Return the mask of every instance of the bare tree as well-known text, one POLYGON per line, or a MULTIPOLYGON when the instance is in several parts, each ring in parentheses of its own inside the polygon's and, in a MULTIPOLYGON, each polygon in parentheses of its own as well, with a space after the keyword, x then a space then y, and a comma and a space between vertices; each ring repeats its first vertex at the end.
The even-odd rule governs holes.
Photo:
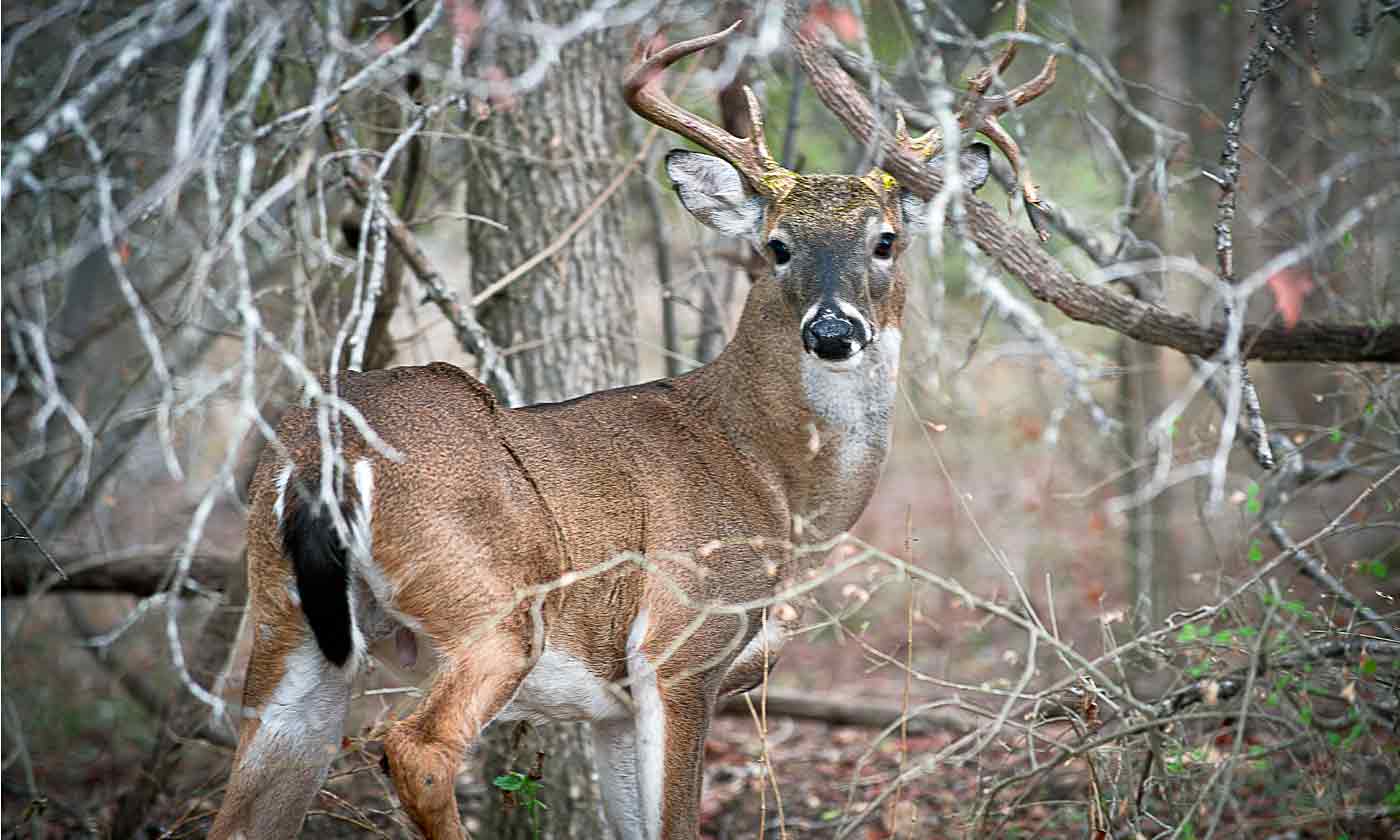
MULTIPOLYGON (((773 823, 778 790, 791 835, 825 825, 848 837, 918 798, 925 813, 913 836, 1009 830, 1042 802, 1078 804, 1033 830, 1213 836, 1259 823, 1354 835, 1393 828, 1395 698, 1400 362, 1400 150, 1392 69, 1400 35, 1395 3, 1261 0, 1182 11, 1166 3, 902 3, 752 5, 727 57, 684 72, 701 111, 742 74, 769 103, 770 133, 811 171, 877 165, 939 206, 902 380, 907 416, 883 503, 804 592, 818 599, 814 668, 853 679, 899 672, 907 723, 935 725, 947 738, 868 774, 900 736, 888 696, 864 709, 776 690, 768 708, 872 727, 839 797, 782 768, 783 742, 756 728, 762 750, 735 809, 773 823), (958 198, 895 146, 895 110, 914 128, 997 143, 1004 196, 958 198), (944 812, 937 807, 964 767, 980 772, 944 812), (1273 818, 1256 808, 1262 775, 1272 779, 1273 818), (905 586, 909 606, 880 599, 905 586)), ((119 834, 159 823, 175 835, 199 834, 221 793, 240 675, 220 673, 238 627, 246 475, 285 406, 302 400, 339 416, 347 408, 322 378, 338 370, 446 359, 471 369, 509 403, 561 399, 634 380, 646 352, 633 299, 669 270, 667 350, 688 353, 690 312, 721 320, 724 303, 686 278, 733 272, 733 249, 695 235, 656 183, 646 209, 630 199, 657 147, 629 128, 615 87, 632 45, 663 27, 672 39, 714 29, 719 11, 653 2, 228 3, 221 0, 11 3, 3 19, 3 164, 4 794, 6 834, 74 833, 109 820, 119 834), (77 772, 96 729, 125 799, 77 772)), ((378 674, 358 700, 354 727, 308 831, 404 835, 369 746, 383 721, 408 707, 412 689, 378 674)), ((504 732, 486 772, 542 770, 552 833, 594 837, 596 812, 578 733, 510 744, 504 732)), ((482 833, 522 831, 487 781, 467 786, 482 833)))

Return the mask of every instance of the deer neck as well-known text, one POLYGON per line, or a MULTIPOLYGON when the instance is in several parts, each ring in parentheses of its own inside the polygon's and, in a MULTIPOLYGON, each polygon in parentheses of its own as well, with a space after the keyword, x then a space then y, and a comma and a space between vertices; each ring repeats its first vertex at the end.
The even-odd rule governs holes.
POLYGON ((765 278, 753 287, 734 338, 715 361, 690 375, 699 410, 761 471, 773 477, 787 501, 789 515, 804 522, 803 542, 818 541, 851 528, 876 487, 890 442, 901 338, 897 320, 883 327, 852 365, 835 367, 804 352, 790 312, 775 283, 765 278))

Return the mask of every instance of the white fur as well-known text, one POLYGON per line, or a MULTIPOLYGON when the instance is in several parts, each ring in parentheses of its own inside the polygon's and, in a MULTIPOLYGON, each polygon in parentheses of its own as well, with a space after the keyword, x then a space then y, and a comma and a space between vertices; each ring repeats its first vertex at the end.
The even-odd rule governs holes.
POLYGON ((260 722, 257 732, 245 753, 244 764, 257 766, 267 759, 290 753, 306 755, 313 749, 322 749, 326 743, 339 744, 346 706, 349 675, 341 673, 323 657, 314 639, 309 638, 286 657, 283 676, 265 706, 257 711, 260 722))
POLYGON ((273 507, 275 522, 280 526, 284 517, 286 497, 286 493, 293 471, 292 463, 287 463, 279 471, 275 479, 275 484, 277 492, 273 507))
POLYGON ((350 530, 350 549, 358 559, 367 560, 372 556, 372 522, 374 479, 372 464, 368 459, 361 459, 354 464, 353 471, 354 482, 359 502, 355 517, 348 523, 350 530))
POLYGON ((637 765, 637 732, 635 719, 627 718, 595 722, 592 727, 595 763, 599 778, 605 813, 619 840, 646 840, 647 834, 641 802, 637 765))
MULTIPOLYGON (((368 459, 360 459, 353 465, 353 477, 358 500, 356 511, 347 524, 350 532, 349 549, 351 570, 360 570, 373 567, 372 548, 372 520, 374 485, 373 465, 368 459)), ((359 625, 357 603, 357 589, 353 573, 350 578, 347 594, 351 624, 353 658, 363 657, 367 650, 367 642, 359 625)))
POLYGON ((580 660, 557 648, 546 645, 545 649, 508 704, 496 717, 504 721, 525 720, 538 724, 556 720, 601 721, 627 717, 628 711, 619 698, 609 688, 608 682, 593 674, 580 660))
POLYGON ((647 840, 658 840, 661 833, 662 792, 664 788, 665 720, 656 671, 648 661, 642 648, 648 628, 649 616, 647 609, 643 608, 632 623, 627 642, 628 671, 635 708, 635 768, 637 775, 643 831, 641 836, 647 840))
POLYGON ((889 447, 893 408, 902 338, 900 330, 886 327, 880 331, 861 353, 843 362, 834 364, 805 353, 801 357, 801 377, 806 398, 813 411, 836 432, 837 464, 842 473, 849 471, 872 454, 872 449, 889 447))

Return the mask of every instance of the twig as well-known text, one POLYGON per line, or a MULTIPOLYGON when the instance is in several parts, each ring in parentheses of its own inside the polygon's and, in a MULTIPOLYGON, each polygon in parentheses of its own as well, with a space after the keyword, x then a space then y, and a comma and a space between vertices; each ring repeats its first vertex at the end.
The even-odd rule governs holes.
MULTIPOLYGON (((403 256, 406 263, 426 289, 426 300, 433 302, 452 325, 459 344, 466 352, 479 356, 482 379, 494 376, 510 406, 521 405, 523 398, 514 378, 500 361, 501 353, 475 317, 473 308, 462 304, 426 255, 414 234, 392 208, 383 202, 377 202, 377 210, 384 218, 386 235, 403 256)), ((369 204, 375 176, 368 163, 357 158, 347 158, 347 170, 350 176, 351 194, 361 206, 369 204)), ((331 135, 335 144, 342 150, 353 147, 353 140, 343 126, 334 126, 331 135)))
MULTIPOLYGON (((1244 115, 1257 82, 1268 73, 1271 61, 1277 51, 1268 31, 1277 28, 1273 10, 1265 10, 1267 25, 1249 54, 1241 72, 1240 90, 1233 102, 1226 122, 1218 175, 1212 177, 1222 191, 1217 203, 1217 220, 1215 224, 1217 267, 1221 282, 1231 288, 1238 284, 1234 263, 1233 230, 1241 165, 1239 158, 1244 115)), ((1243 322, 1243 314, 1231 293, 1223 296, 1224 313, 1228 326, 1227 340, 1221 348, 1228 367, 1231 388, 1227 395, 1226 421, 1222 424, 1220 440, 1213 460, 1208 505, 1214 509, 1222 500, 1226 466, 1236 427, 1235 421, 1242 400, 1256 460, 1270 470, 1274 464, 1257 394, 1244 361, 1239 354, 1239 328, 1243 322)))
POLYGON ((17 526, 22 533, 18 536, 14 535, 4 538, 4 541, 19 539, 33 544, 36 548, 65 583, 70 580, 69 575, 38 539, 34 537, 28 526, 6 500, 3 504, 3 510, 17 526))
MULTIPOLYGON (((1271 518, 1265 520, 1264 526, 1277 545, 1294 556, 1302 573, 1307 577, 1333 594, 1365 620, 1375 625, 1379 631, 1392 640, 1400 641, 1400 634, 1376 612, 1350 592, 1340 580, 1327 571, 1323 563, 1304 548, 1294 543, 1288 535, 1276 521, 1271 518)), ((1389 471, 1383 481, 1394 477, 1400 470, 1400 464, 1389 471)))
POLYGON ((1392 641, 1353 638, 1344 640, 1333 640, 1316 645, 1297 653, 1266 659, 1260 658, 1224 677, 1198 680, 1173 692, 1158 702, 1158 718, 1171 716, 1202 702, 1216 703, 1228 700, 1244 692, 1251 673, 1261 675, 1274 671, 1296 668, 1311 662, 1339 659, 1348 660, 1373 657, 1400 658, 1400 645, 1392 641))

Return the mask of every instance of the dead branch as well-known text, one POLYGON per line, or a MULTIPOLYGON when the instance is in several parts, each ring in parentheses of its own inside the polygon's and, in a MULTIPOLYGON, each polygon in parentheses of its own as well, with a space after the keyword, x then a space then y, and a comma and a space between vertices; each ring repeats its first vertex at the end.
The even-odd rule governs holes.
MULTIPOLYGON (((7 550, 0 578, 0 592, 5 597, 17 597, 50 591, 111 593, 147 597, 168 590, 173 569, 172 552, 155 550, 145 554, 115 559, 102 556, 61 557, 63 564, 69 568, 71 574, 62 578, 49 573, 44 562, 29 552, 7 550)), ((198 553, 193 556, 186 588, 192 591, 221 591, 236 558, 230 554, 198 553)))
MULTIPOLYGON (((936 730, 946 730, 963 733, 973 729, 963 717, 945 713, 933 714, 929 713, 905 715, 903 709, 896 705, 844 700, 828 696, 815 696, 811 694, 770 689, 766 695, 766 713, 802 720, 818 721, 833 725, 882 729, 908 722, 909 732, 921 733, 936 730)), ((735 695, 723 699, 718 710, 722 714, 749 718, 750 712, 743 695, 735 695)))
MULTIPOLYGON (((1075 321, 1102 326, 1145 343, 1169 347, 1197 356, 1212 357, 1226 348, 1227 325, 1201 325, 1193 319, 1100 286, 1092 286, 1079 280, 1036 243, 997 214, 990 204, 971 196, 964 197, 967 230, 978 248, 1010 274, 1016 277, 1036 299, 1050 304, 1075 321)), ((801 15, 795 3, 789 3, 785 24, 795 53, 820 99, 857 139, 865 143, 876 137, 883 155, 881 166, 908 189, 929 199, 943 188, 943 173, 901 150, 894 134, 881 127, 869 102, 826 49, 817 33, 801 30, 801 15)), ((1245 326, 1240 335, 1240 358, 1269 361, 1400 362, 1400 325, 1341 324, 1300 321, 1293 328, 1245 326)))

